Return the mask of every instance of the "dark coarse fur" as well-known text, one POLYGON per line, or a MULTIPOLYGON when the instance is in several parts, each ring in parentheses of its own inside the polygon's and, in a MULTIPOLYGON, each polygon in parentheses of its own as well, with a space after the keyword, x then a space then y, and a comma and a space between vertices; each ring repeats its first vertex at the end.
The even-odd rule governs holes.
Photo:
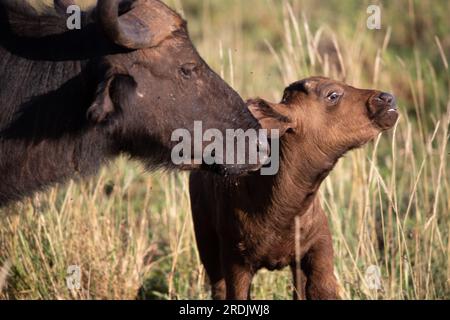
POLYGON ((297 82, 286 89, 282 102, 277 104, 258 99, 249 101, 249 108, 264 128, 279 129, 282 135, 280 139, 280 171, 273 176, 250 175, 246 177, 225 178, 201 172, 192 173, 190 179, 190 193, 196 237, 201 258, 211 282, 213 299, 249 299, 252 278, 260 268, 274 270, 291 266, 295 285, 294 298, 323 299, 337 299, 338 291, 333 269, 333 254, 332 241, 327 219, 319 201, 318 192, 320 185, 338 161, 347 151, 363 145, 375 137, 382 131, 392 127, 398 117, 392 95, 373 90, 361 90, 326 78, 316 77, 297 82))
POLYGON ((91 126, 86 120, 86 112, 95 93, 95 78, 89 67, 89 59, 97 59, 104 53, 113 53, 113 49, 109 48, 107 43, 98 44, 101 39, 92 25, 81 30, 68 33, 63 29, 66 21, 63 17, 50 16, 44 20, 49 22, 44 26, 37 20, 26 22, 30 17, 14 13, 7 17, 5 8, 0 8, 0 72, 1 76, 0 105, 0 206, 8 201, 17 200, 50 184, 64 180, 80 172, 87 174, 94 172, 106 157, 109 151, 102 133, 102 129, 91 126), (38 37, 29 38, 21 35, 39 31, 38 37))
MULTIPOLYGON (((148 11, 152 16, 148 25, 154 33, 154 44, 148 48, 132 50, 113 43, 105 34, 94 13, 83 13, 81 30, 67 30, 64 8, 38 14, 24 1, 0 0, 0 207, 8 202, 21 199, 58 182, 95 173, 102 164, 121 153, 143 160, 149 168, 173 166, 170 160, 171 132, 178 127, 192 130, 194 120, 203 120, 205 128, 248 128, 257 126, 256 121, 245 108, 243 100, 205 64, 193 46, 189 38, 185 22, 174 12, 157 0, 140 1, 146 6, 140 13, 148 11), (179 69, 187 64, 190 69, 181 74, 179 69)), ((121 6, 120 10, 124 15, 129 8, 121 6)), ((133 1, 124 1, 128 5, 133 1)))

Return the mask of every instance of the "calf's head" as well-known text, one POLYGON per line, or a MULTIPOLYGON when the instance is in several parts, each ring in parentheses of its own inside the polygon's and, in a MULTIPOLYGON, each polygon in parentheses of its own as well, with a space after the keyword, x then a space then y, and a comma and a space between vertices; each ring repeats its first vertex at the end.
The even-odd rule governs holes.
MULTIPOLYGON (((175 129, 187 129, 194 136, 194 121, 201 121, 203 131, 209 129, 216 129, 224 133, 228 129, 242 129, 257 128, 258 124, 247 109, 241 97, 215 73, 208 66, 198 54, 189 37, 185 21, 177 14, 158 0, 139 0, 133 1, 99 0, 96 9, 101 30, 116 47, 125 49, 118 53, 102 57, 102 65, 96 97, 88 112, 88 116, 93 123, 105 126, 112 132, 121 150, 146 161, 150 166, 164 163, 171 166, 171 150, 178 142, 170 139, 175 129)), ((241 165, 237 167, 230 163, 235 173, 256 169, 259 165, 241 165)), ((196 164, 188 165, 184 164, 182 168, 193 169, 201 166, 196 164)))
MULTIPOLYGON (((357 89, 344 83, 321 77, 313 77, 293 83, 285 89, 282 101, 276 104, 257 99, 249 102, 249 109, 260 122, 262 127, 270 129, 279 129, 283 140, 288 140, 288 149, 294 150, 298 147, 302 146, 300 157, 311 156, 304 153, 310 153, 317 156, 309 159, 313 162, 316 158, 318 162, 325 160, 332 165, 337 159, 349 150, 363 145, 373 139, 381 132, 395 126, 398 116, 395 98, 390 94, 374 90, 357 89)), ((312 163, 311 165, 321 165, 312 163)))

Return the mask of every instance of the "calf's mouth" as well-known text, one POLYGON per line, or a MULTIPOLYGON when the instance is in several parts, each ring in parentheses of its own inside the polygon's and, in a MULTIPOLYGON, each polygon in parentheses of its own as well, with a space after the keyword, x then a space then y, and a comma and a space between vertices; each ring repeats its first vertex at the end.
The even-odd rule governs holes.
POLYGON ((382 92, 374 95, 369 99, 368 104, 369 117, 375 125, 378 128, 382 131, 388 130, 394 126, 399 116, 396 100, 394 96, 388 93, 382 92))

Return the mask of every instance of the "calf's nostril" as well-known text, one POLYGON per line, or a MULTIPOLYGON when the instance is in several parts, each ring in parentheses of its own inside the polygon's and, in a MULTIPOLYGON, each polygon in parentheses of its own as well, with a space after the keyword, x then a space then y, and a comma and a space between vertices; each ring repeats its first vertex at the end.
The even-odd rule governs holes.
POLYGON ((391 94, 383 92, 378 96, 379 99, 388 104, 395 104, 395 97, 391 94))

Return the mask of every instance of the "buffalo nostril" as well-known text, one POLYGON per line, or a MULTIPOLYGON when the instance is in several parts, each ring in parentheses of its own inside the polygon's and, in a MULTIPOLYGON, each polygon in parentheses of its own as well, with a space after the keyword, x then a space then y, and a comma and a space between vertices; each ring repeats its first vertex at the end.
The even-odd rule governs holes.
POLYGON ((384 93, 380 93, 379 97, 378 95, 378 99, 379 99, 388 104, 391 105, 395 104, 395 98, 392 94, 386 93, 382 92, 384 93))

